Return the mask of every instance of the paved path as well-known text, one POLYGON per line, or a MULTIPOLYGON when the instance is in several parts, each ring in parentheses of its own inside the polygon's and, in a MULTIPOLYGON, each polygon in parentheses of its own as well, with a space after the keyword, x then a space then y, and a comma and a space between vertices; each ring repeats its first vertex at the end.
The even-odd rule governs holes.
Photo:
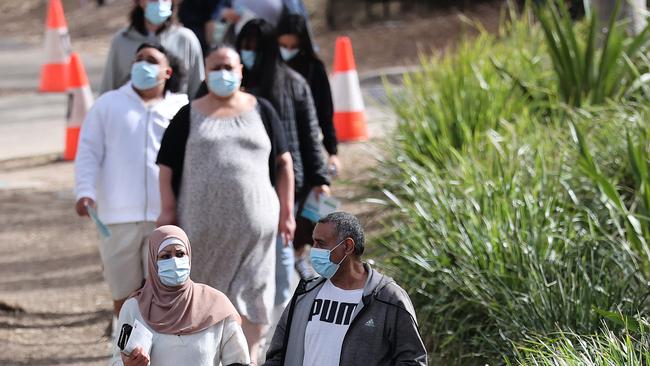
MULTIPOLYGON (((53 153, 61 153, 63 149, 66 118, 67 98, 66 93, 38 93, 41 63, 44 57, 41 45, 24 45, 14 40, 1 39, 0 44, 0 161, 10 159, 53 153)), ((91 83, 91 88, 96 91, 100 80, 104 61, 104 56, 81 54, 91 83)))

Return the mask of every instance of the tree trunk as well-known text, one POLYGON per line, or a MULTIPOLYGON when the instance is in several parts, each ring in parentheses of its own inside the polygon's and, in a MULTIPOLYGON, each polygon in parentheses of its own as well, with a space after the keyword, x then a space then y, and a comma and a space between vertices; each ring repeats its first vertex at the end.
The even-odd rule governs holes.
MULTIPOLYGON (((630 31, 637 34, 643 30, 647 24, 647 9, 646 0, 619 0, 622 1, 621 8, 619 11, 619 18, 622 18, 626 17, 630 19, 630 31)), ((616 4, 616 0, 591 0, 592 5, 595 9, 603 26, 607 25, 616 4)))

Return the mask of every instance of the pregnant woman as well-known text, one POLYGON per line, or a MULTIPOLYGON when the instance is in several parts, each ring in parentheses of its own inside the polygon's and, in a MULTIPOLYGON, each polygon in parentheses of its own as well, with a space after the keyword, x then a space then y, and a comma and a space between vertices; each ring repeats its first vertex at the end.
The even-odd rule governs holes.
POLYGON ((193 262, 193 278, 226 293, 242 317, 242 327, 248 341, 252 360, 257 359, 257 351, 265 326, 271 322, 270 313, 274 303, 275 249, 275 236, 278 231, 287 241, 292 238, 295 225, 293 214, 293 169, 282 126, 271 104, 239 90, 243 70, 238 54, 232 48, 219 48, 211 53, 206 60, 209 93, 179 111, 163 137, 157 162, 160 166, 160 183, 162 206, 158 225, 179 223, 195 244, 193 262))

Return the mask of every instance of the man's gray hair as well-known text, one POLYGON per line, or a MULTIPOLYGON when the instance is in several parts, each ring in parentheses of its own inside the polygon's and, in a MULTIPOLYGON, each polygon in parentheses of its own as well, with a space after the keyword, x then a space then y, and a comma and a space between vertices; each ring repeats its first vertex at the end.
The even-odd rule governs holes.
POLYGON ((354 251, 355 255, 360 256, 364 251, 364 244, 365 236, 363 228, 358 219, 353 215, 343 212, 334 212, 320 219, 317 223, 333 223, 337 234, 337 241, 340 242, 350 237, 355 242, 355 249, 354 251))

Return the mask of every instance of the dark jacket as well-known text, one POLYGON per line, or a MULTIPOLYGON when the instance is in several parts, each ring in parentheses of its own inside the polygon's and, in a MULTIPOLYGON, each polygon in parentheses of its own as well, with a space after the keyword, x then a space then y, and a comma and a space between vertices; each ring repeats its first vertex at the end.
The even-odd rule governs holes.
MULTIPOLYGON (((327 167, 322 151, 319 133, 319 127, 312 95, 309 86, 302 76, 288 67, 284 66, 276 70, 283 73, 285 77, 279 77, 273 87, 272 95, 268 98, 275 108, 283 124, 286 134, 289 148, 293 161, 297 197, 303 195, 314 186, 329 184, 329 178, 327 174, 327 167)), ((257 91, 253 88, 250 92, 257 95, 257 91)))
MULTIPOLYGON (((374 366, 403 365, 427 365, 427 357, 426 350, 419 334, 414 309, 406 292, 396 284, 394 280, 372 269, 369 265, 363 264, 369 274, 360 303, 356 308, 348 330, 343 341, 340 358, 340 365, 347 366, 370 365, 374 366)), ((325 281, 322 277, 306 281, 302 279, 289 306, 285 310, 276 328, 264 365, 269 366, 281 365, 290 366, 301 366, 304 358, 304 340, 307 323, 313 301, 325 281)))
POLYGON ((220 20, 220 15, 224 7, 230 6, 230 1, 220 0, 183 0, 180 4, 178 12, 178 18, 183 25, 194 32, 200 43, 204 54, 207 55, 210 46, 207 43, 205 31, 205 26, 208 21, 215 20, 220 20))
POLYGON ((299 54, 287 63, 291 68, 301 74, 309 84, 316 110, 318 120, 323 136, 323 144, 329 155, 337 155, 337 140, 333 120, 334 111, 330 85, 327 73, 324 64, 320 59, 307 55, 299 54))

